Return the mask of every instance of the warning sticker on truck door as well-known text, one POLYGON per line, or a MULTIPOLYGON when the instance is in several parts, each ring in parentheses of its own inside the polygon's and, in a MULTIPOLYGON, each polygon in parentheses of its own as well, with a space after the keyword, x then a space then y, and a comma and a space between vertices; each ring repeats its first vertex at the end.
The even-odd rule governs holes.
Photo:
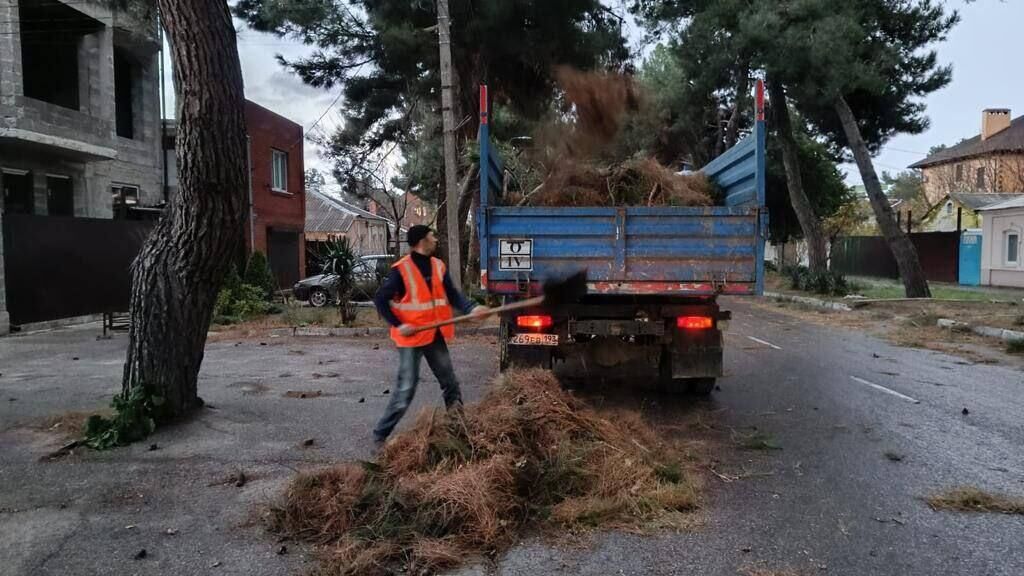
POLYGON ((504 271, 533 271, 532 258, 532 239, 499 239, 499 256, 498 269, 504 271))

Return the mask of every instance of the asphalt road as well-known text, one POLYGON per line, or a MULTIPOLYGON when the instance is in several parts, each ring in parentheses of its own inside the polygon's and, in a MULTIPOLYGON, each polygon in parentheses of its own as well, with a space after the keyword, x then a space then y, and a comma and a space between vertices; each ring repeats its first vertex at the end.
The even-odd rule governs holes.
POLYGON ((782 449, 766 452, 724 450, 716 470, 734 481, 710 480, 706 524, 691 534, 648 537, 605 535, 590 550, 556 551, 537 543, 514 550, 501 562, 498 574, 691 574, 730 575, 751 568, 796 570, 803 574, 1016 576, 1024 573, 1024 516, 933 512, 921 497, 961 484, 1024 497, 1024 372, 1019 365, 978 365, 941 353, 896 347, 854 331, 807 323, 764 306, 753 307, 741 301, 726 301, 735 316, 727 333, 726 375, 709 406, 718 426, 740 434, 763 433, 782 449), (899 463, 889 460, 887 451, 904 457, 899 463))
MULTIPOLYGON (((811 324, 768 308, 730 300, 735 315, 727 334, 726 376, 711 401, 701 404, 629 390, 627 382, 615 394, 641 406, 662 423, 700 411, 722 440, 707 486, 701 525, 691 532, 650 536, 606 533, 584 546, 568 546, 532 539, 514 548, 492 565, 469 567, 462 574, 732 575, 756 568, 845 575, 1024 575, 1024 516, 933 512, 921 499, 936 491, 965 484, 1024 497, 1024 372, 1019 364, 980 365, 940 353, 895 347, 855 331, 811 324), (781 450, 747 452, 728 439, 756 432, 776 443, 781 450), (901 462, 890 461, 885 452, 904 456, 901 462)), ((212 343, 207 350, 199 390, 214 407, 190 422, 159 431, 152 440, 160 449, 150 452, 145 444, 101 454, 85 452, 52 463, 37 460, 56 441, 27 427, 49 413, 100 407, 116 390, 124 340, 97 341, 93 332, 78 330, 0 340, 0 574, 299 574, 311 568, 305 553, 291 545, 286 555, 276 555, 279 545, 249 522, 261 503, 275 496, 298 469, 369 455, 369 430, 388 397, 394 352, 385 340, 283 339, 212 343), (242 489, 222 482, 241 468, 252 478, 242 489), (303 399, 285 397, 293 390, 323 391, 322 397, 303 399), (313 448, 299 447, 307 436, 317 439, 313 448), (148 558, 131 559, 143 547, 148 558)), ((464 339, 452 349, 468 400, 479 398, 495 368, 493 337, 464 339)), ((421 406, 440 401, 436 385, 428 376, 416 403, 421 406)))

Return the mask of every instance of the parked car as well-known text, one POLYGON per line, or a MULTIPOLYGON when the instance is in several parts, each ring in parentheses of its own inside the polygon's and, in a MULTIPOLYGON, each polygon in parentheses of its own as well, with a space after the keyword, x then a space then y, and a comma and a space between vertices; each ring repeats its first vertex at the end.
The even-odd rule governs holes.
MULTIPOLYGON (((370 300, 386 277, 394 258, 391 254, 361 256, 355 267, 353 299, 359 301, 370 300)), ((293 297, 301 301, 308 301, 313 307, 321 307, 331 304, 336 304, 338 300, 337 287, 337 276, 333 274, 319 274, 307 278, 300 281, 293 286, 293 297)))

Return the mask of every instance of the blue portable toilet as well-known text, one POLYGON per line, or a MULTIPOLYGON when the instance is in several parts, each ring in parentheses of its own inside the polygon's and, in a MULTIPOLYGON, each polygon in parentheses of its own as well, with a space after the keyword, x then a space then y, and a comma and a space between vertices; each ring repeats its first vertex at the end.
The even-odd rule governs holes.
POLYGON ((981 274, 982 244, 982 231, 978 229, 968 229, 962 231, 960 240, 959 255, 959 284, 963 285, 976 286, 980 284, 981 274))

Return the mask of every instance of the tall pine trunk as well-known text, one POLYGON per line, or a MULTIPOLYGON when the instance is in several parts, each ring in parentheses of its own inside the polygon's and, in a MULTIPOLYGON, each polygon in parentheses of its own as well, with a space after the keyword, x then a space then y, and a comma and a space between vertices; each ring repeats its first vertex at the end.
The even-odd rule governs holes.
POLYGON ((812 271, 823 272, 827 270, 828 257, 826 239, 819 219, 815 213, 806 194, 800 170, 799 147, 794 134, 784 87, 781 83, 769 78, 768 87, 772 105, 771 109, 773 122, 782 147, 784 164, 790 201, 796 215, 808 247, 809 267, 812 271))
POLYGON ((858 167, 879 227, 896 261, 905 289, 905 293, 908 298, 927 298, 932 296, 914 245, 900 228, 895 219, 888 199, 883 192, 866 144, 859 129, 855 115, 843 96, 839 96, 835 103, 835 108, 840 119, 850 147, 854 155, 858 167))
POLYGON ((201 404, 197 394, 197 379, 204 352, 206 336, 219 287, 241 241, 246 202, 246 148, 243 83, 231 17, 225 0, 158 0, 171 49, 177 93, 177 133, 176 142, 179 189, 134 262, 130 306, 129 343, 123 377, 123 393, 140 386, 164 401, 159 418, 165 420, 185 413, 201 404))

